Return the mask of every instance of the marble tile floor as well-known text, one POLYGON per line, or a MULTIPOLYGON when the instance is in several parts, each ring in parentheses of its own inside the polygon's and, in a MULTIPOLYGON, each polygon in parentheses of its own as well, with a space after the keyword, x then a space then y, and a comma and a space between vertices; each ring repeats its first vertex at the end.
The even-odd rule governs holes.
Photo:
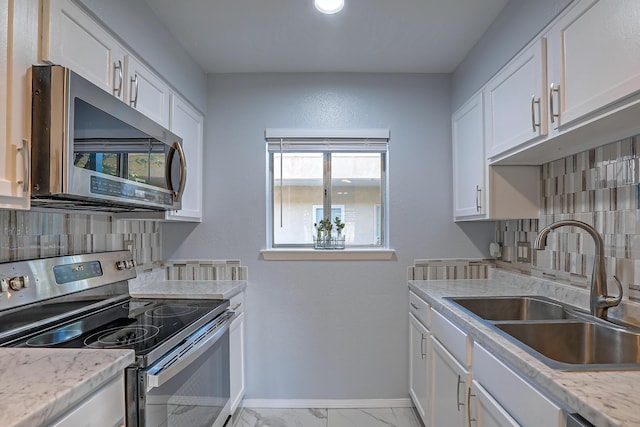
POLYGON ((232 427, 420 427, 412 408, 377 408, 355 409, 285 409, 263 408, 241 408, 232 427))

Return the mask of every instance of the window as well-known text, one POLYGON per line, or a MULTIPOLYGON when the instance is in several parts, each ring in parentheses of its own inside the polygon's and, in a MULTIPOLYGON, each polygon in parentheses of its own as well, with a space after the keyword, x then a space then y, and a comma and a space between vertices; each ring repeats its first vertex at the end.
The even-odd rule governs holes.
POLYGON ((324 218, 330 218, 333 223, 336 217, 346 225, 342 231, 347 247, 386 247, 386 182, 388 130, 308 131, 281 129, 266 129, 269 172, 268 223, 268 247, 278 247, 313 246, 314 225, 324 218))

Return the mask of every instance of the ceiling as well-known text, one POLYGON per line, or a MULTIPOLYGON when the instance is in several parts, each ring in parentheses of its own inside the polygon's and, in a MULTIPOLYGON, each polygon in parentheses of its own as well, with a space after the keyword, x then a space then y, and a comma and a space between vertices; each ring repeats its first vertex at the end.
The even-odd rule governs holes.
POLYGON ((334 15, 324 15, 316 11, 311 0, 146 0, 162 22, 207 73, 262 72, 358 72, 449 73, 455 69, 509 0, 345 0, 344 10, 334 15))

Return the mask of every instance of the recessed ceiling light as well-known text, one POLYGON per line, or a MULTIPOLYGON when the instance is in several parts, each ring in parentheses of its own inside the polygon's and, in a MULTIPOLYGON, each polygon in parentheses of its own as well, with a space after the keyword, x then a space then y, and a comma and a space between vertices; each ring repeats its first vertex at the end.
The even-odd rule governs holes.
POLYGON ((317 10, 325 14, 334 14, 338 12, 343 9, 344 5, 344 0, 314 0, 314 4, 317 10))

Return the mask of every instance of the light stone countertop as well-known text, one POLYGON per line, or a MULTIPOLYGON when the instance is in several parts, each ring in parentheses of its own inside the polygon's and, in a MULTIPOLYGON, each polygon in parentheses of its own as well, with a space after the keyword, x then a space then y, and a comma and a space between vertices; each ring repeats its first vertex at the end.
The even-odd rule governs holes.
POLYGON ((451 296, 522 295, 540 295, 549 297, 565 303, 584 308, 588 305, 588 291, 524 276, 506 273, 495 273, 492 279, 421 281, 409 281, 409 289, 425 300, 434 308, 469 334, 473 341, 481 344, 491 351, 530 381, 545 390, 557 400, 582 416, 598 427, 621 426, 640 426, 640 411, 638 407, 637 386, 640 382, 640 371, 580 371, 568 372, 552 369, 513 343, 490 327, 442 297, 451 296))
POLYGON ((247 280, 160 280, 156 281, 129 281, 129 292, 131 296, 140 298, 193 299, 229 299, 241 292, 247 287, 247 280))
POLYGON ((45 349, 1 348, 0 353, 0 425, 4 427, 27 427, 44 425, 60 416, 97 390, 109 380, 124 372, 124 368, 134 362, 134 350, 74 349, 45 349))

